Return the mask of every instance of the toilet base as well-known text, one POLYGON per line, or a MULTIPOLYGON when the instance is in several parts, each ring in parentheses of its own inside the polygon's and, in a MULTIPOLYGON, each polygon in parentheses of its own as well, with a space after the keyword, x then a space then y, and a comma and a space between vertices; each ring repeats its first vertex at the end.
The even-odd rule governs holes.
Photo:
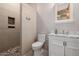
POLYGON ((42 56, 42 52, 41 49, 36 49, 38 50, 34 50, 34 56, 42 56))

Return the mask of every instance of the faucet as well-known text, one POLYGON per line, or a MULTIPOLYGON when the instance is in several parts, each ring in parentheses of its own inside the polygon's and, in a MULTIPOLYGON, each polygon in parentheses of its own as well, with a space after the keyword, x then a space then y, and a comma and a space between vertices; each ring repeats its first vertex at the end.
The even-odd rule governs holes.
POLYGON ((62 34, 65 34, 63 29, 62 34))
POLYGON ((55 34, 59 33, 58 32, 56 28, 55 30, 55 34))

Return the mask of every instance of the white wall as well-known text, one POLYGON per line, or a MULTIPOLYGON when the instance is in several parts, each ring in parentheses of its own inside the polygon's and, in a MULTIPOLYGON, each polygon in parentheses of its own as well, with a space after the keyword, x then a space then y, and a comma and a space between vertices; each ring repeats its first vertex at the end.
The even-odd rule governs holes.
POLYGON ((53 8, 54 4, 49 3, 51 4, 47 3, 40 3, 42 4, 38 4, 37 7, 37 32, 40 33, 47 33, 51 31, 53 26, 52 23, 53 25, 53 18, 54 18, 53 14, 53 8), (52 16, 53 16, 53 17, 52 17, 52 16))
POLYGON ((36 37, 36 11, 33 7, 28 4, 22 4, 22 54, 24 54, 31 49, 32 49, 32 43, 35 41, 36 37), (28 17, 30 17, 31 20, 27 20, 26 17, 30 18, 28 17))
POLYGON ((49 3, 45 4, 38 4, 38 6, 37 11, 38 9, 37 18, 37 32, 39 33, 43 33, 41 32, 46 33, 54 32, 55 28, 57 28, 59 32, 63 31, 64 29, 64 31, 75 32, 79 32, 79 9, 78 5, 79 5, 78 3, 73 4, 73 19, 74 21, 73 22, 61 23, 55 23, 55 4, 53 7, 53 4, 47 4, 49 3))
POLYGON ((2 51, 2 50, 10 48, 20 44, 20 5, 18 4, 10 3, 12 4, 6 3, 0 3, 0 51, 2 51), (15 17, 15 29, 9 29, 8 26, 8 16, 13 17, 15 17))

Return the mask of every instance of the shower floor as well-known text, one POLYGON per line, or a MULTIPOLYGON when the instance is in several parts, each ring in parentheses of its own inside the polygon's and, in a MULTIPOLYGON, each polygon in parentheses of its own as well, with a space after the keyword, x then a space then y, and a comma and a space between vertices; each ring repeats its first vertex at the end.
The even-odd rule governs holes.
POLYGON ((8 50, 1 53, 0 52, 0 56, 20 56, 21 54, 21 50, 20 46, 16 46, 16 47, 8 49, 8 50))

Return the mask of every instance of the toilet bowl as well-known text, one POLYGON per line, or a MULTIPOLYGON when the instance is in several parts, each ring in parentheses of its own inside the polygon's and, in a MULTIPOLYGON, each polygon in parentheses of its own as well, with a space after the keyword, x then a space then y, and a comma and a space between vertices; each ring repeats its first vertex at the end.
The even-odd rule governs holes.
POLYGON ((32 46, 32 48, 34 52, 34 56, 41 56, 42 54, 41 55, 42 51, 41 50, 43 45, 45 41, 45 34, 38 34, 38 41, 33 43, 32 46))

